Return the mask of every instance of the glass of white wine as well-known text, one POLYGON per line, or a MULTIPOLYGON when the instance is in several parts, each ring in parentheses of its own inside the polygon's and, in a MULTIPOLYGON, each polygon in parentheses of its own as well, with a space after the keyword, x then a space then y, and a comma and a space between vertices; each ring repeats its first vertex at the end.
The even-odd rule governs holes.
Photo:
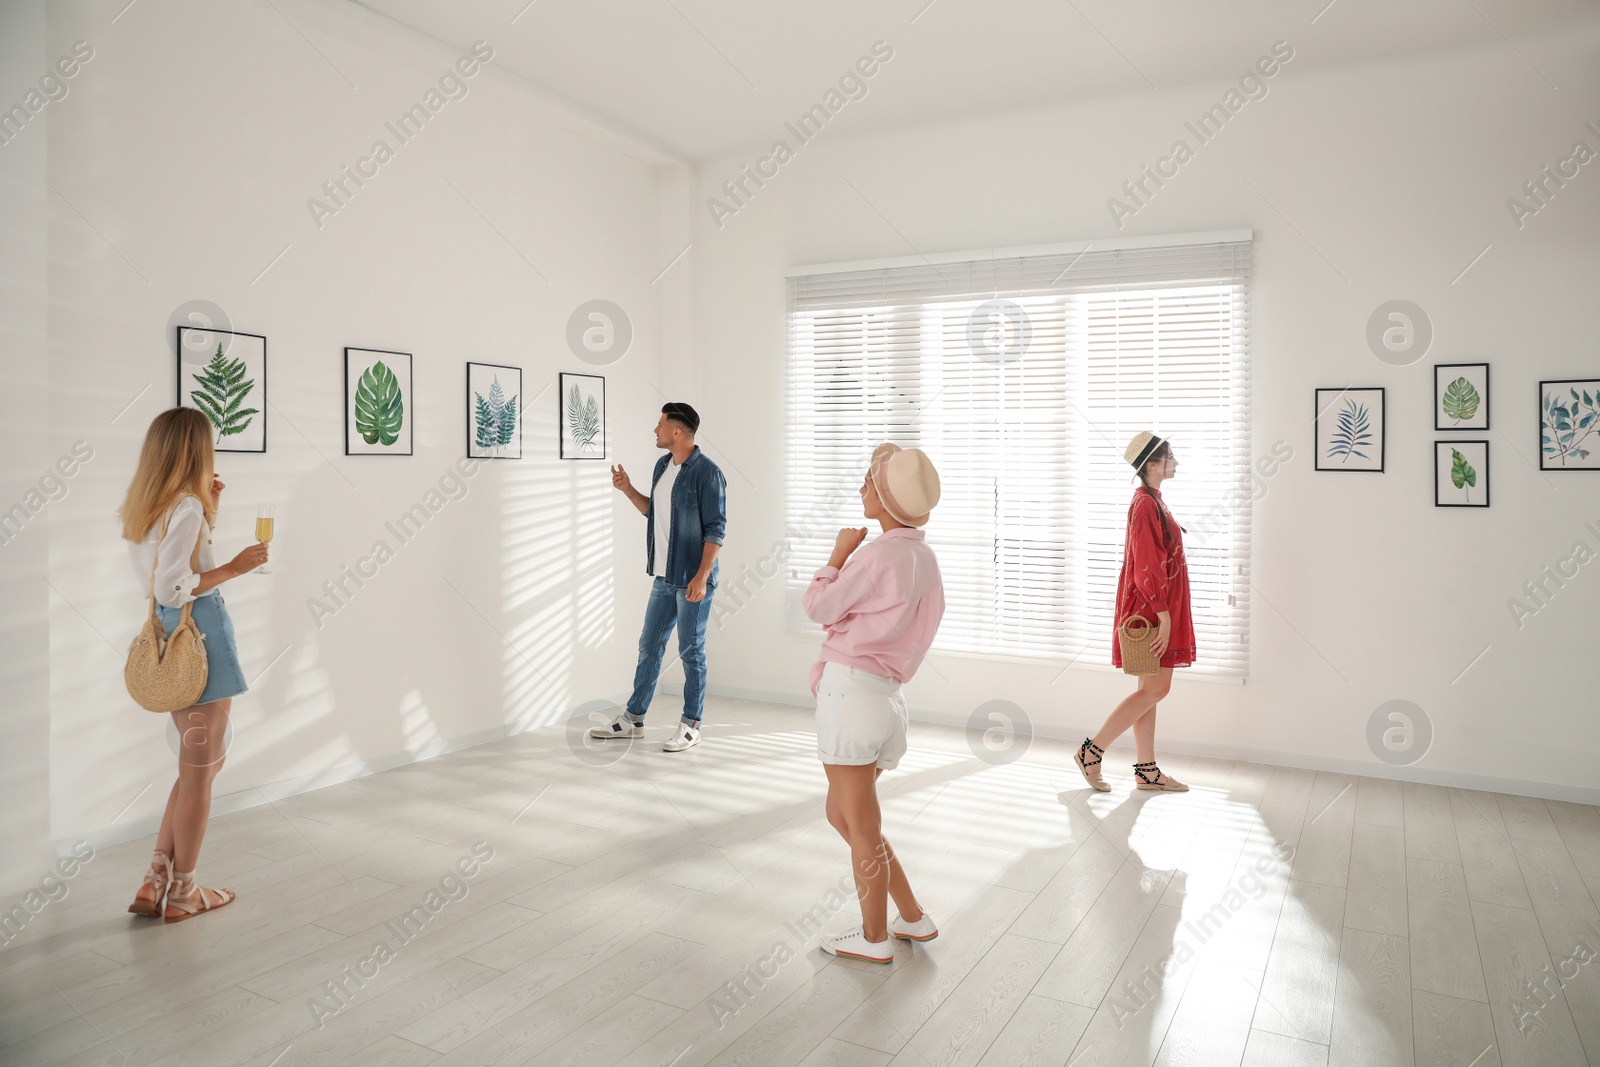
MULTIPOLYGON (((258 542, 267 543, 272 542, 274 531, 274 519, 275 507, 270 505, 261 505, 257 510, 255 535, 258 542)), ((252 572, 258 574, 272 574, 264 563, 252 572)))

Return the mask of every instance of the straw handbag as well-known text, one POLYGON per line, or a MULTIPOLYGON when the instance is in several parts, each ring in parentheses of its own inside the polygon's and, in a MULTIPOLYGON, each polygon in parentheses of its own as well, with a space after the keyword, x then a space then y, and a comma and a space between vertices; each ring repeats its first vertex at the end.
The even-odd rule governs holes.
POLYGON ((1136 676, 1156 675, 1160 668, 1160 658, 1150 647, 1159 630, 1141 615, 1134 614, 1125 619, 1118 631, 1119 643, 1124 673, 1136 676))
MULTIPOLYGON (((159 556, 159 544, 165 537, 175 505, 164 517, 152 567, 148 618, 130 646, 125 669, 125 685, 135 701, 150 712, 165 713, 181 710, 194 705, 204 690, 208 675, 208 664, 203 642, 204 636, 192 618, 192 601, 183 605, 181 618, 170 636, 165 633, 157 615, 154 583, 159 556)), ((190 561, 191 570, 198 570, 200 541, 198 537, 190 561)))

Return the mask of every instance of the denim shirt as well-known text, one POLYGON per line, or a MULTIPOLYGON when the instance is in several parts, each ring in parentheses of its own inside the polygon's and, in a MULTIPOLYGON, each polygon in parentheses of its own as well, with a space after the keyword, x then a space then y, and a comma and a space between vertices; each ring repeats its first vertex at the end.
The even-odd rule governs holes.
MULTIPOLYGON (((723 545, 726 525, 726 481, 720 469, 696 446, 680 467, 672 489, 671 503, 672 525, 668 532, 668 558, 662 576, 671 586, 686 587, 699 570, 705 542, 723 545)), ((653 473, 647 519, 647 573, 656 573, 654 554, 655 487, 673 458, 669 451, 658 460, 653 473)), ((716 583, 720 566, 717 561, 710 572, 708 586, 716 583)))

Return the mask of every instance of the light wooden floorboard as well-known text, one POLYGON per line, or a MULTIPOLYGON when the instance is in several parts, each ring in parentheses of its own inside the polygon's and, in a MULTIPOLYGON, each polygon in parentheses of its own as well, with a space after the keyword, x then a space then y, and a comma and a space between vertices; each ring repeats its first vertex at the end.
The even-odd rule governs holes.
POLYGON ((825 820, 810 710, 712 697, 702 745, 680 755, 659 751, 672 717, 653 718, 646 737, 601 765, 577 758, 562 724, 217 818, 209 835, 200 878, 240 892, 230 908, 174 927, 125 913, 152 846, 149 838, 106 848, 0 954, 0 1063, 106 1067, 299 1067, 310 1065, 796 1067, 1146 1067, 1189 1064, 1235 1067, 1563 1067, 1599 1064, 1600 811, 1593 806, 1163 752, 1162 767, 1192 785, 1187 795, 1134 791, 1125 744, 1107 752, 1108 794, 1089 791, 1071 762, 1072 742, 1040 737, 1013 763, 977 760, 962 729, 914 723, 907 757, 879 783, 885 829, 940 937, 925 943, 896 942, 891 965, 837 959, 818 951, 818 939, 860 923, 845 845, 825 820), (467 876, 457 866, 480 842, 495 853, 467 876))

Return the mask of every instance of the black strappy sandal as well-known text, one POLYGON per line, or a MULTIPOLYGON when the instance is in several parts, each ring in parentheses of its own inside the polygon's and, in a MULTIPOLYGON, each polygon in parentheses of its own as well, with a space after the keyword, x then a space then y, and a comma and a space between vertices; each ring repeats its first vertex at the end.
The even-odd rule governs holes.
POLYGON ((1134 773, 1137 780, 1137 788, 1141 790, 1172 792, 1185 792, 1190 789, 1187 785, 1164 774, 1155 761, 1133 764, 1134 773))
POLYGON ((1086 738, 1075 754, 1075 761, 1088 784, 1097 791, 1106 792, 1111 788, 1104 780, 1099 768, 1102 761, 1103 750, 1092 742, 1092 738, 1086 738))

